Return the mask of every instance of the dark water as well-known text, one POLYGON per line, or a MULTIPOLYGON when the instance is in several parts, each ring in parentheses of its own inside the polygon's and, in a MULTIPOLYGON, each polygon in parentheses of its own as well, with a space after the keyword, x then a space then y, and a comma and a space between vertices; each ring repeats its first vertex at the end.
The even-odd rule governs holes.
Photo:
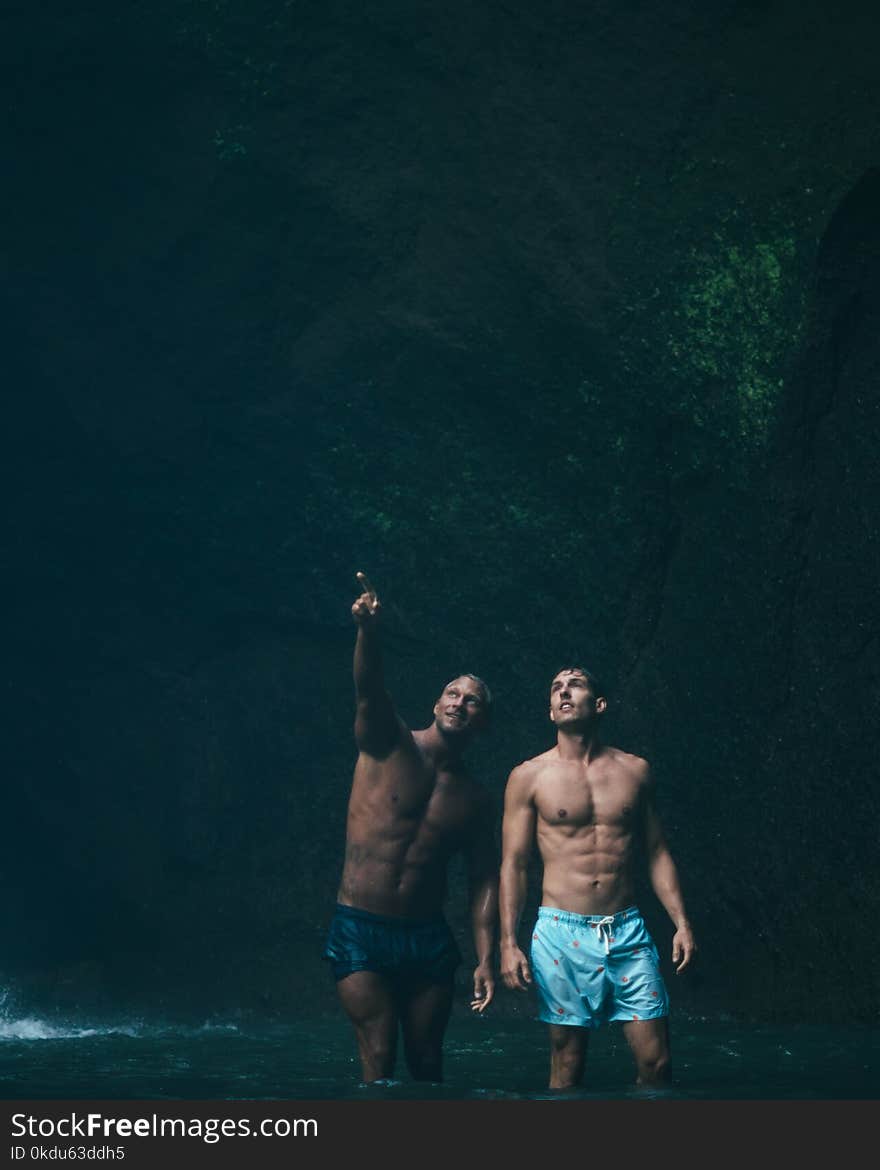
MULTIPOLYGON (((545 1099, 548 1063, 545 1028, 529 1018, 493 1019, 454 1016, 447 1035, 446 1078, 442 1087, 409 1083, 401 1062, 398 1081, 386 1086, 360 1087, 353 1041, 346 1022, 338 1015, 284 1024, 216 1020, 186 1027, 136 1019, 92 1026, 88 1020, 47 1020, 0 1010, 0 1099, 364 1099, 545 1099)), ((660 1096, 689 1100, 873 1099, 880 1096, 880 1030, 865 1028, 746 1028, 738 1024, 672 1017, 674 1084, 660 1096)), ((592 1099, 645 1096, 632 1088, 630 1056, 620 1031, 606 1027, 592 1038, 584 1085, 577 1095, 592 1099)))

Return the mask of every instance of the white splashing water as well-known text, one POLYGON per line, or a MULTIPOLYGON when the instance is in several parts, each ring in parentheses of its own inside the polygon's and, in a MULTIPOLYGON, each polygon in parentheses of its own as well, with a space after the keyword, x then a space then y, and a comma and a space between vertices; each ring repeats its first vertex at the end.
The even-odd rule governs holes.
POLYGON ((100 1026, 91 1026, 60 1020, 52 1022, 16 1011, 12 995, 9 989, 0 988, 0 1041, 33 1041, 79 1039, 106 1036, 124 1036, 132 1038, 161 1035, 169 1032, 199 1034, 214 1032, 238 1032, 238 1025, 207 1022, 195 1028, 170 1027, 159 1025, 147 1026, 141 1021, 100 1026))
POLYGON ((47 1040, 81 1038, 118 1031, 118 1029, 102 1029, 80 1028, 64 1024, 54 1025, 34 1017, 24 1017, 17 1019, 0 1019, 0 1040, 47 1040))

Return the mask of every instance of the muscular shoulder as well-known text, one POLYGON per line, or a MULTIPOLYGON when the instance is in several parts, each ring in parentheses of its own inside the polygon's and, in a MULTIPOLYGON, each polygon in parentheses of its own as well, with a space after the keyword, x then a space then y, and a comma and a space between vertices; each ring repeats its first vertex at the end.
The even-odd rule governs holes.
POLYGON ((464 764, 460 764, 451 775, 451 783, 446 792, 458 799, 464 799, 468 804, 471 810, 472 816, 478 819, 483 818, 490 812, 493 806, 493 795, 488 786, 481 780, 474 776, 464 764))
POLYGON ((524 774, 529 774, 538 773, 553 759, 557 758, 557 752, 555 746, 533 757, 523 761, 514 768, 513 772, 524 774))
POLYGON ((650 766, 647 760, 637 755, 629 753, 615 747, 607 747, 608 761, 611 766, 639 784, 647 785, 651 783, 652 775, 650 766))
POLYGON ((521 795, 530 794, 534 789, 542 772, 552 756, 552 749, 539 755, 521 762, 512 769, 509 775, 507 783, 508 790, 521 795))

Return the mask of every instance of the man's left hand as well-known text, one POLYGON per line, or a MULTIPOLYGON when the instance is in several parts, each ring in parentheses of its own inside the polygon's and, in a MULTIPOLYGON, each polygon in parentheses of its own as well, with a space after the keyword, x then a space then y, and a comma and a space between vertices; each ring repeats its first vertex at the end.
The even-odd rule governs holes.
POLYGON ((688 966, 695 955, 697 950, 695 941, 689 925, 685 924, 676 929, 672 942, 672 960, 676 974, 680 974, 688 966))
POLYGON ((494 997, 494 979, 491 969, 488 964, 482 964, 474 971, 474 997, 470 1004, 471 1010, 481 1014, 489 1005, 494 997))

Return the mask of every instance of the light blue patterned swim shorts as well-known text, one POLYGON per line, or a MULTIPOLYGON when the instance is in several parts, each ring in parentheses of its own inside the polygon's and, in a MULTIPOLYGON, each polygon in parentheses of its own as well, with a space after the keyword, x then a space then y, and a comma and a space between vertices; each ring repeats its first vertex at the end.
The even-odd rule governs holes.
POLYGON ((542 905, 532 933, 530 960, 539 1002, 539 1020, 548 1023, 594 1028, 606 1021, 648 1020, 667 1016, 669 1009, 668 995, 659 967, 658 952, 638 909, 631 907, 612 915, 581 915, 542 905))

